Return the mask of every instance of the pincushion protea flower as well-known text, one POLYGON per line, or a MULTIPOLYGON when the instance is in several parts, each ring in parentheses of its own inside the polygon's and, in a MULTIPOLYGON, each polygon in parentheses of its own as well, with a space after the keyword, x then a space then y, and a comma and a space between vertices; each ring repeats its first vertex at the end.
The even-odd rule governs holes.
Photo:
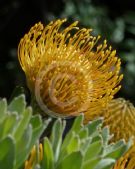
MULTIPOLYGON (((111 141, 111 142, 115 142, 123 138, 127 141, 133 136, 134 143, 135 141, 135 108, 132 103, 122 98, 118 98, 116 99, 111 100, 106 109, 101 112, 100 111, 98 115, 89 116, 89 118, 93 119, 97 117, 98 116, 103 116, 104 118, 104 126, 109 126, 110 132, 114 135, 111 141)), ((115 166, 114 169, 134 169, 135 167, 135 142, 133 145, 127 153, 119 160, 118 161, 115 166)))
POLYGON ((105 126, 108 125, 110 129, 110 132, 114 134, 113 140, 111 141, 116 141, 123 138, 127 141, 128 141, 130 137, 135 136, 135 108, 132 103, 122 98, 119 98, 111 100, 106 109, 101 114, 104 118, 104 124, 105 126))
POLYGON ((116 51, 111 48, 112 47, 107 47, 107 43, 105 39, 103 44, 96 45, 101 36, 93 37, 90 33, 92 29, 81 28, 83 29, 78 28, 77 25, 78 21, 73 23, 64 29, 61 28, 66 19, 53 22, 44 27, 41 23, 38 23, 30 29, 30 30, 21 40, 18 49, 18 55, 20 63, 26 75, 27 83, 30 90, 33 95, 35 95, 37 101, 41 109, 45 112, 51 114, 55 116, 66 116, 77 115, 83 112, 88 115, 90 113, 94 112, 98 112, 104 106, 112 99, 114 94, 120 89, 119 83, 122 79, 122 75, 119 75, 120 65, 120 60, 116 55, 116 51))

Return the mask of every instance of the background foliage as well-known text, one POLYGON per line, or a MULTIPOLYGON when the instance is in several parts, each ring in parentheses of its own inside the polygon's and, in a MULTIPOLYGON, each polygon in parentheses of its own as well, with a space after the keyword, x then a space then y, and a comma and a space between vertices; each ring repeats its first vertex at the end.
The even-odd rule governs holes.
POLYGON ((117 95, 123 97, 130 100, 135 103, 135 88, 134 90, 135 82, 135 9, 134 11, 135 4, 134 0, 123 1, 121 0, 115 0, 111 1, 105 0, 44 0, 28 0, 30 1, 22 0, 1 0, 0 3, 0 97, 8 97, 11 95, 12 91, 16 85, 25 85, 25 78, 23 73, 19 65, 17 58, 17 47, 21 37, 29 30, 29 28, 37 22, 41 21, 46 24, 51 20, 65 17, 69 18, 69 21, 78 20, 80 21, 81 26, 89 27, 93 28, 95 34, 101 34, 103 39, 106 38, 113 47, 117 49, 117 54, 121 57, 122 61, 122 68, 121 70, 124 74, 123 86, 121 90, 117 95))

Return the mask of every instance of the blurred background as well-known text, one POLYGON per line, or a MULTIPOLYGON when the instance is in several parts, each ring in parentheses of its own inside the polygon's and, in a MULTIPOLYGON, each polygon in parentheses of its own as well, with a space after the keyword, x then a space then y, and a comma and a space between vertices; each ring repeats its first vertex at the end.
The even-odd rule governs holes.
POLYGON ((9 98, 12 92, 16 85, 20 85, 25 86, 25 77, 22 71, 17 58, 17 50, 18 44, 20 40, 23 36, 35 23, 40 21, 46 24, 50 21, 59 18, 68 18, 69 21, 79 20, 81 26, 89 27, 93 28, 95 35, 101 34, 103 39, 106 38, 113 48, 117 49, 117 53, 120 57, 122 61, 122 66, 121 70, 124 75, 124 78, 122 82, 122 87, 121 91, 116 95, 119 97, 126 97, 124 98, 129 99, 135 104, 135 0, 115 0, 111 1, 105 0, 28 0, 0 0, 0 97, 5 97, 9 98))

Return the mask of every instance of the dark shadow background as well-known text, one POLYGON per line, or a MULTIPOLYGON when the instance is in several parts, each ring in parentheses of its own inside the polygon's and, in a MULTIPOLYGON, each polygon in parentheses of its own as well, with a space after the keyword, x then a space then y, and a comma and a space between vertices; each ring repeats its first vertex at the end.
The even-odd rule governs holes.
POLYGON ((79 20, 81 26, 89 27, 93 28, 95 34, 101 34, 103 38, 107 38, 109 42, 113 47, 117 49, 117 54, 121 57, 122 63, 122 68, 121 70, 124 74, 124 79, 122 82, 122 87, 121 91, 116 95, 130 100, 135 103, 135 4, 134 0, 115 0, 111 1, 105 0, 44 0, 0 0, 0 97, 5 97, 9 98, 12 92, 16 85, 20 85, 25 86, 25 77, 22 71, 17 58, 17 47, 20 40, 27 31, 37 22, 42 21, 45 25, 51 20, 59 18, 63 18, 67 17, 71 21, 75 20, 79 20))

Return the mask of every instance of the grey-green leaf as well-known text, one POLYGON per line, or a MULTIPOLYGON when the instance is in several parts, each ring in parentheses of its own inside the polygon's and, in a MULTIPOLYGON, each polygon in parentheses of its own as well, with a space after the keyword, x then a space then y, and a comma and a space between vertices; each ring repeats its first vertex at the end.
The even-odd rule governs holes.
POLYGON ((2 99, 1 101, 0 99, 0 124, 2 122, 7 111, 7 103, 6 99, 2 99))
POLYGON ((51 141, 54 154, 55 158, 55 161, 57 161, 59 156, 61 146, 62 142, 62 139, 63 131, 65 127, 65 122, 64 120, 62 124, 62 122, 59 118, 58 120, 56 120, 53 126, 51 137, 51 141))
POLYGON ((26 104, 25 100, 25 96, 24 95, 20 95, 20 96, 14 98, 11 102, 8 107, 8 110, 12 112, 15 111, 19 113, 20 114, 22 114, 25 109, 26 104))
POLYGON ((101 140, 96 142, 95 142, 89 145, 89 146, 84 157, 84 161, 86 161, 94 158, 99 156, 100 153, 102 149, 102 144, 101 140))
POLYGON ((72 153, 66 157, 60 162, 56 168, 57 169, 81 169, 82 165, 82 160, 83 158, 81 152, 74 152, 72 153))
POLYGON ((103 159, 97 163, 97 165, 92 169, 111 169, 113 165, 114 165, 116 161, 115 160, 110 158, 105 158, 107 159, 103 159))
POLYGON ((7 137, 0 141, 0 169, 13 169, 15 161, 15 142, 13 138, 11 136, 7 136, 7 137))
POLYGON ((44 154, 43 161, 44 164, 42 165, 47 166, 44 168, 49 169, 53 169, 54 165, 54 159, 52 146, 49 140, 47 139, 49 138, 45 138, 44 140, 43 149, 44 154))

